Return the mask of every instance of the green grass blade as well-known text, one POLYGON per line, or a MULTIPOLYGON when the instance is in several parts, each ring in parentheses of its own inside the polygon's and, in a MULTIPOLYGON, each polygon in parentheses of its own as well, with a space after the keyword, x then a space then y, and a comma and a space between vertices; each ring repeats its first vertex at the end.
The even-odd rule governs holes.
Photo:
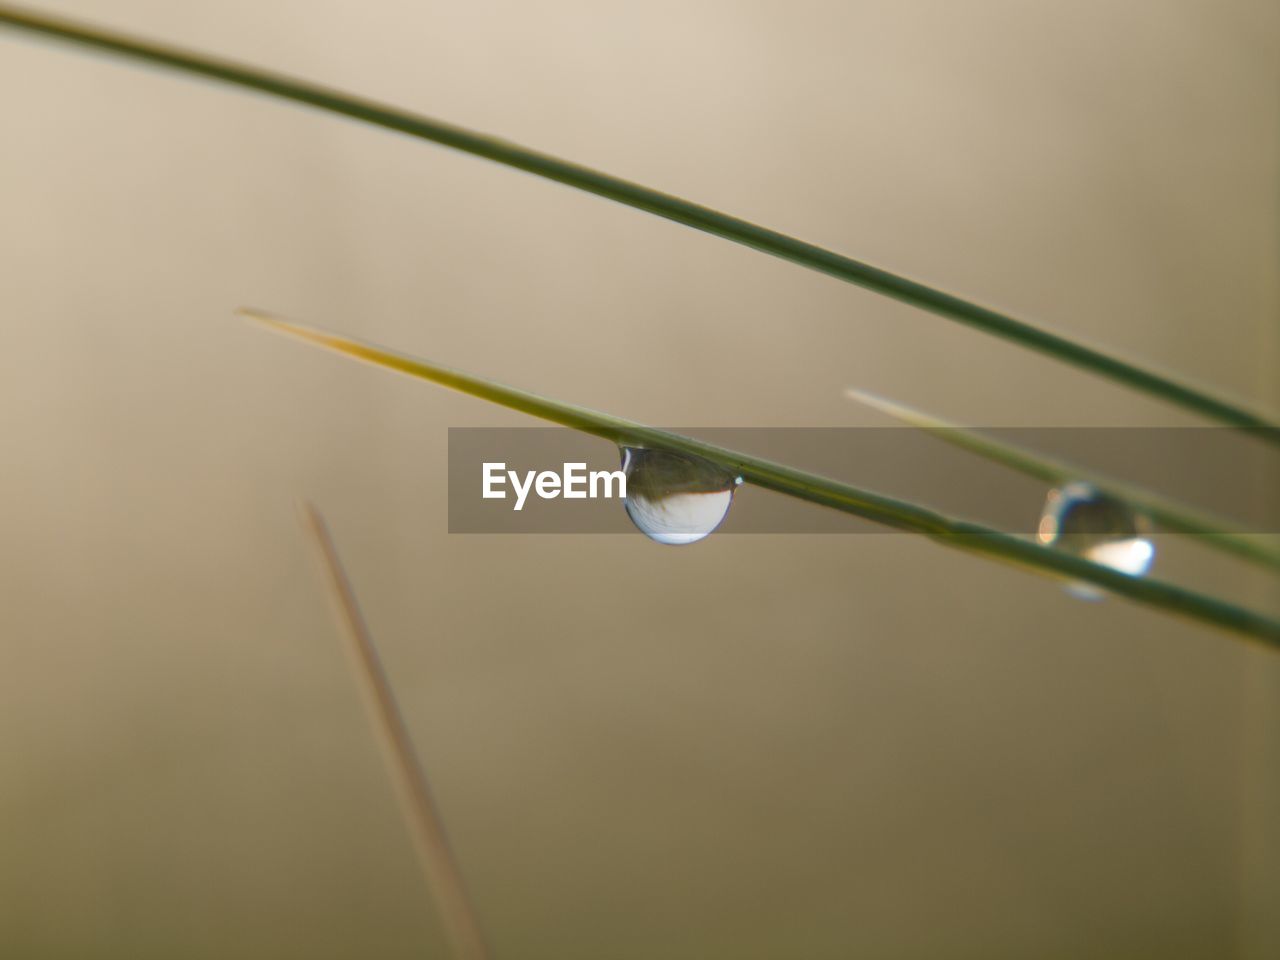
POLYGON ((1280 570, 1280 550, 1237 527, 1228 521, 1194 509, 1131 484, 1022 449, 867 392, 851 388, 845 391, 849 397, 951 444, 1053 485, 1074 481, 1083 481, 1131 505, 1168 531, 1196 535, 1204 544, 1264 566, 1280 570))
POLYGON ((589 192, 785 259, 955 320, 1233 426, 1260 428, 1262 437, 1280 444, 1280 430, 1265 416, 1191 386, 1003 314, 876 267, 712 209, 499 139, 274 73, 154 43, 0 3, 0 24, 243 87, 421 138, 589 192))
POLYGON ((251 309, 242 309, 239 314, 281 332, 348 356, 456 390, 573 429, 619 443, 643 445, 692 454, 722 465, 749 483, 884 524, 898 530, 923 534, 945 545, 1016 564, 1040 573, 1093 584, 1118 595, 1256 639, 1274 648, 1280 648, 1280 623, 1259 613, 1164 582, 1130 577, 1099 564, 976 524, 950 518, 915 504, 863 490, 837 481, 627 420, 551 399, 251 309))

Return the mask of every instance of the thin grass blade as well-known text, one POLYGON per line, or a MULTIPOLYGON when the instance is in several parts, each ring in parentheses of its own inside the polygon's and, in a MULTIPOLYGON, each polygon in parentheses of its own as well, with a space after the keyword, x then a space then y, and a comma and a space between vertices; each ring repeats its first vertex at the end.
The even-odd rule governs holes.
POLYGON ((1135 485, 1009 444, 865 391, 849 387, 846 396, 956 446, 1052 485, 1080 480, 1131 505, 1168 531, 1194 535, 1204 544, 1264 566, 1280 570, 1280 550, 1261 539, 1261 535, 1250 534, 1229 521, 1192 508, 1135 485))
POLYGON ((419 860, 457 960, 486 960, 490 955, 476 911, 466 889, 463 878, 425 772, 414 747, 351 582, 324 517, 314 505, 307 503, 302 506, 303 519, 325 570, 339 622, 348 643, 352 666, 365 692, 375 727, 403 806, 419 860))
POLYGON ((1155 372, 1018 319, 888 271, 718 211, 488 135, 271 72, 148 41, 7 4, 0 4, 0 25, 85 46, 191 74, 206 77, 404 133, 552 180, 762 251, 979 329, 1232 426, 1256 428, 1263 439, 1280 444, 1280 432, 1272 418, 1161 373, 1155 372))
POLYGON ((536 417, 617 443, 644 445, 687 453, 715 462, 755 485, 883 524, 897 530, 923 534, 947 546, 1009 562, 1042 574, 1089 583, 1115 594, 1249 637, 1280 650, 1280 621, 1220 599, 1160 581, 1132 577, 1084 559, 963 520, 951 518, 912 503, 868 491, 821 476, 613 416, 555 400, 245 307, 240 315, 280 332, 345 355, 431 382, 536 417))

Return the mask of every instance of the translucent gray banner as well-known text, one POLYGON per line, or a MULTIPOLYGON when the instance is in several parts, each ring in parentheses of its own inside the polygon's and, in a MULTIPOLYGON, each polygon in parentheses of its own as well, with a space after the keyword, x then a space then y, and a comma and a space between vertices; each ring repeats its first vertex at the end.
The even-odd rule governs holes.
MULTIPOLYGON (((1036 533, 1050 485, 956 446, 927 431, 908 427, 850 428, 672 428, 674 432, 909 501, 1011 533, 1036 533)), ((615 471, 620 471, 620 451, 609 442, 556 426, 524 428, 450 428, 449 433, 449 529, 451 533, 621 533, 635 531, 618 495, 615 471), (555 475, 547 478, 538 486, 537 474, 555 475)), ((1265 534, 1280 532, 1280 450, 1245 431, 1226 428, 989 428, 980 432, 992 440, 1142 488, 1221 520, 1220 529, 1265 534)), ((734 504, 718 531, 725 533, 887 533, 882 526, 745 484, 734 493, 734 504)))

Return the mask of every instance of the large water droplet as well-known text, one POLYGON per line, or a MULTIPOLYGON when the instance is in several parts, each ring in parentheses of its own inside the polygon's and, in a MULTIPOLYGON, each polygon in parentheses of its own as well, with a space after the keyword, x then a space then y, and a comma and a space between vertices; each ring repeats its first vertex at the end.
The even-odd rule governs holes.
MULTIPOLYGON (((1149 526, 1145 518, 1122 500, 1101 492, 1089 484, 1074 482, 1049 492, 1040 520, 1037 539, 1042 543, 1082 557, 1130 576, 1141 577, 1148 572, 1154 560, 1154 546, 1147 537, 1149 526)), ((1069 589, 1078 596, 1095 600, 1103 595, 1097 588, 1084 584, 1073 584, 1069 589)))
POLYGON ((621 450, 623 470, 627 478, 625 508, 631 520, 640 531, 659 543, 675 545, 692 543, 704 538, 717 528, 727 514, 740 479, 716 464, 694 456, 662 450, 623 446, 621 450))

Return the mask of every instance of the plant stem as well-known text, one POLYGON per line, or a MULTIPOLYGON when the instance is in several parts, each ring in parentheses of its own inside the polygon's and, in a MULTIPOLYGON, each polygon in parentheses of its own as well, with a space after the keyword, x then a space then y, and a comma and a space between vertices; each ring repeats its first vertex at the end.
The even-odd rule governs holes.
POLYGON ((754 485, 868 519, 899 530, 923 534, 945 545, 1017 564, 1040 573, 1089 583, 1130 599, 1247 636, 1280 650, 1280 621, 1219 599, 1156 580, 1136 578, 1082 558, 963 520, 947 517, 916 504, 867 491, 834 480, 575 405, 564 403, 251 309, 240 309, 242 316, 310 343, 617 443, 656 447, 690 454, 715 462, 754 485))
POLYGON ((1004 443, 976 431, 964 428, 870 393, 852 388, 845 391, 847 396, 951 444, 1053 485, 1079 480, 1127 503, 1169 531, 1197 536, 1204 544, 1264 566, 1280 570, 1280 551, 1221 518, 1211 516, 1133 485, 1004 443))
POLYGON ((712 209, 493 137, 312 84, 255 68, 111 32, 77 22, 0 3, 0 24, 236 85, 410 135, 521 170, 669 219, 824 273, 990 333, 1229 425, 1258 429, 1263 439, 1280 444, 1280 429, 1265 416, 1207 392, 1009 316, 860 261, 712 209))
POLYGON ((303 504, 304 519, 326 571, 336 611, 347 638, 351 659, 370 707, 376 730, 400 797, 420 863, 458 960, 487 960, 489 954, 479 920, 467 891, 425 772, 419 760, 353 588, 323 516, 313 504, 303 504))

